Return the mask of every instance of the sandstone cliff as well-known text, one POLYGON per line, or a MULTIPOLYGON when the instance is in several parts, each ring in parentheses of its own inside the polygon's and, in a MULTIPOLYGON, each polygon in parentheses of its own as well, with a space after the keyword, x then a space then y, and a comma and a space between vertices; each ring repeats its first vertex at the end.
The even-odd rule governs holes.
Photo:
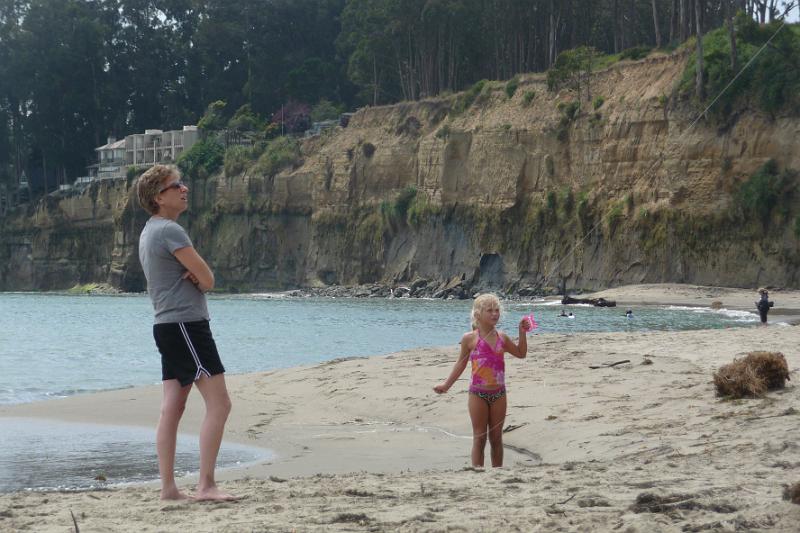
MULTIPOLYGON (((245 290, 377 282, 407 284, 417 278, 513 290, 554 286, 564 281, 568 287, 594 289, 623 283, 676 282, 738 286, 773 285, 798 287, 800 258, 795 221, 800 211, 784 198, 784 207, 767 221, 749 220, 733 202, 740 184, 771 158, 780 169, 800 169, 800 111, 771 116, 749 108, 721 122, 698 121, 691 103, 674 95, 687 58, 679 54, 616 65, 593 76, 590 86, 591 100, 572 91, 548 92, 543 75, 524 76, 510 98, 503 83, 489 83, 478 93, 358 110, 347 128, 303 142, 303 162, 274 176, 259 175, 251 169, 233 177, 220 174, 192 182, 192 207, 183 219, 198 248, 215 269, 220 289, 245 290)), ((126 290, 144 289, 136 257, 137 236, 146 216, 133 201, 128 183, 96 184, 83 195, 40 203, 34 210, 13 213, 0 221, 0 290, 67 288, 78 282, 107 281, 126 290)))

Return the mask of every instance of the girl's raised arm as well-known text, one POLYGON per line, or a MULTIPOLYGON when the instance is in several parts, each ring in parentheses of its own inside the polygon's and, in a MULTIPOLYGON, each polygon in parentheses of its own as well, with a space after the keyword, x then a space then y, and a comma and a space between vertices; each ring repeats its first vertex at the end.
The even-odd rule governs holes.
POLYGON ((527 354, 527 333, 525 329, 527 318, 523 318, 519 324, 519 336, 518 343, 514 343, 508 335, 502 333, 503 339, 503 344, 505 351, 518 358, 525 358, 527 354))

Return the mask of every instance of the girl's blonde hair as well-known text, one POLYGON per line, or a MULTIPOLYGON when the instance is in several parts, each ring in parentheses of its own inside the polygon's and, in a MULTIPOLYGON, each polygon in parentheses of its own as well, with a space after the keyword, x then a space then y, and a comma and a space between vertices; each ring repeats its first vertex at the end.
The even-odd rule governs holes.
POLYGON ((478 316, 483 310, 492 306, 498 307, 502 314, 502 307, 499 299, 495 294, 489 293, 479 295, 475 298, 471 314, 471 325, 473 330, 478 328, 478 316))

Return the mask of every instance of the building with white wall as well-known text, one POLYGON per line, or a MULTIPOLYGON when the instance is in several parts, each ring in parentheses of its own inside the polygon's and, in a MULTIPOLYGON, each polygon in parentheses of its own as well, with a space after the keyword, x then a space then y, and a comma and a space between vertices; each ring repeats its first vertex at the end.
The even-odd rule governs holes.
POLYGON ((110 136, 106 144, 96 148, 98 162, 88 167, 89 177, 96 179, 104 179, 125 178, 129 167, 148 167, 158 163, 163 164, 170 164, 175 162, 181 153, 191 148, 199 139, 199 132, 196 125, 188 125, 179 130, 164 131, 157 129, 148 129, 142 134, 129 135, 118 141, 110 136))

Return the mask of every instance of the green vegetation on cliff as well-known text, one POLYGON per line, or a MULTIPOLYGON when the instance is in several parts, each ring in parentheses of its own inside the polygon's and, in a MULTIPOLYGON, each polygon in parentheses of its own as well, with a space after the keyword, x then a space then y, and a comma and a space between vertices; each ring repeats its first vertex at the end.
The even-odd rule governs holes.
MULTIPOLYGON (((800 105, 800 27, 787 25, 778 31, 782 23, 778 20, 762 26, 741 12, 735 19, 737 58, 736 70, 732 67, 730 38, 727 28, 721 27, 711 31, 703 37, 703 62, 705 70, 704 78, 706 99, 702 104, 706 106, 719 97, 709 113, 720 120, 728 119, 738 109, 755 103, 762 110, 773 113, 783 109, 797 109, 800 105), (745 70, 744 66, 758 53, 757 57, 745 70), (729 88, 725 88, 741 71, 741 74, 729 88), (766 42, 774 35, 772 42, 766 42)), ((694 86, 696 54, 692 54, 680 85, 681 91, 685 94, 692 93, 694 86)))
POLYGON ((213 139, 205 138, 193 145, 191 149, 183 153, 178 157, 177 164, 182 173, 190 177, 204 179, 210 176, 222 166, 224 159, 224 147, 213 139))
POLYGON ((770 160, 754 174, 741 183, 734 197, 736 209, 744 222, 751 221, 759 221, 762 229, 767 230, 772 223, 779 225, 788 223, 795 201, 797 193, 797 173, 788 170, 780 171, 775 160, 770 160))

